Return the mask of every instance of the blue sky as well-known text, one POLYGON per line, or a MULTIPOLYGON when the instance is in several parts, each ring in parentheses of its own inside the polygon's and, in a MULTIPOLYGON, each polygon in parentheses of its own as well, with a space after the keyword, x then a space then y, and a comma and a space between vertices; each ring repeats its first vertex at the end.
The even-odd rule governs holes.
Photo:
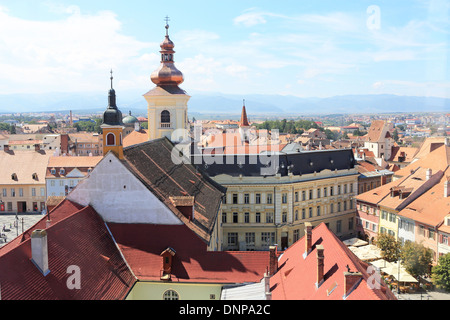
POLYGON ((450 31, 450 0, 343 1, 259 0, 202 1, 198 0, 146 1, 141 0, 117 1, 0 0, 0 93, 23 93, 104 91, 109 89, 109 69, 114 69, 116 92, 143 94, 151 88, 150 73, 159 66, 159 45, 165 35, 164 16, 170 16, 170 36, 175 45, 177 67, 186 75, 182 88, 192 94, 199 92, 218 92, 244 95, 258 93, 293 95, 304 97, 326 97, 348 94, 387 94, 450 97, 449 37, 450 31))

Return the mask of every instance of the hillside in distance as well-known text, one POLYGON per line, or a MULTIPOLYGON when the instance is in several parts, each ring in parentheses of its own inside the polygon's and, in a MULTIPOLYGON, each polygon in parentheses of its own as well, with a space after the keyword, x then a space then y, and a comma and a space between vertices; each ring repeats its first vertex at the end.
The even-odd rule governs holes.
MULTIPOLYGON (((450 112, 450 99, 431 97, 401 96, 384 94, 376 95, 346 95, 323 98, 302 98, 294 96, 253 94, 244 96, 227 94, 195 92, 190 94, 191 98, 188 105, 189 113, 208 114, 241 114, 244 98, 248 114, 263 115, 285 115, 332 114, 414 112, 450 112)), ((58 93, 36 94, 8 94, 0 95, 0 113, 52 112, 73 110, 76 114, 78 111, 101 112, 106 109, 108 102, 107 94, 103 93, 58 93)), ((146 114, 147 104, 141 93, 131 92, 119 93, 117 95, 117 104, 122 113, 127 114, 130 110, 134 114, 146 114)))

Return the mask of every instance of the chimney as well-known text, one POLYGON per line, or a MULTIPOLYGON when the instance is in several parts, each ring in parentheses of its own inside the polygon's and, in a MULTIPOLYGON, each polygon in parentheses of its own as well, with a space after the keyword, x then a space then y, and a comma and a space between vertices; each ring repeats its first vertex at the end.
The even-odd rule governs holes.
POLYGON ((346 299, 350 294, 358 285, 362 279, 362 274, 358 272, 344 272, 344 297, 342 298, 346 299))
POLYGON ((269 273, 270 275, 274 275, 278 270, 278 263, 277 246, 275 245, 269 247, 269 273))
POLYGON ((431 178, 432 172, 432 168, 431 170, 430 168, 426 170, 426 179, 427 181, 431 178))
POLYGON ((317 278, 316 287, 318 288, 324 281, 324 248, 322 245, 318 245, 316 246, 317 254, 317 278))
POLYGON ((308 222, 306 222, 305 225, 305 252, 303 256, 305 259, 307 255, 308 255, 311 250, 312 246, 312 224, 308 222))
POLYGON ((449 183, 450 183, 447 179, 444 183, 444 195, 445 199, 447 197, 449 197, 449 183))
POLYGON ((35 144, 35 151, 40 151, 40 145, 39 144, 35 144))
POLYGON ((31 237, 31 242, 32 260, 39 269, 43 274, 45 276, 50 272, 48 262, 48 252, 47 235, 47 231, 38 229, 32 232, 31 237))
POLYGON ((10 150, 9 147, 9 145, 5 144, 4 147, 4 151, 7 152, 10 150))
POLYGON ((264 288, 265 296, 266 300, 272 300, 272 293, 270 291, 270 276, 267 269, 267 271, 264 275, 264 288))

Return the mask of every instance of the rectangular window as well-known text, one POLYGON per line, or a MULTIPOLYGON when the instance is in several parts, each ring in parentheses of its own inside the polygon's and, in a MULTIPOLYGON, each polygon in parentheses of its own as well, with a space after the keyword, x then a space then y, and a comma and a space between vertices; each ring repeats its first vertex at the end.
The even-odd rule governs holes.
POLYGON ((302 212, 302 219, 305 219, 306 217, 306 211, 303 207, 302 212))
POLYGON ((233 223, 238 223, 238 214, 239 213, 235 212, 233 214, 233 223))
POLYGON ((320 198, 321 196, 321 189, 317 189, 317 198, 320 198))
POLYGON ((23 188, 19 188, 19 197, 23 197, 24 193, 23 195, 23 188))
POLYGON ((334 194, 334 189, 332 185, 330 188, 330 196, 333 196, 334 194))
POLYGON ((256 204, 260 204, 261 202, 261 194, 257 193, 255 197, 255 202, 256 204))
POLYGON ((7 197, 7 189, 5 188, 3 188, 3 197, 7 197))
POLYGON ((344 211, 348 210, 347 209, 347 201, 342 202, 344 203, 344 211))
POLYGON ((306 192, 304 191, 302 191, 302 201, 305 201, 306 199, 306 192))
POLYGON ((13 188, 11 188, 11 197, 15 197, 15 189, 13 188))
MULTIPOLYGON (((348 229, 349 231, 353 230, 354 219, 353 218, 349 218, 348 223, 348 229)), ((369 229, 368 227, 367 229, 369 229)))
POLYGON ((50 184, 52 187, 55 186, 55 180, 51 180, 50 183, 50 184))
POLYGON ((282 223, 287 223, 287 212, 283 212, 282 215, 282 223))
POLYGON ((36 188, 32 188, 31 191, 33 197, 36 196, 36 188))
POLYGON ((296 210, 295 213, 295 219, 297 222, 298 218, 298 210, 296 210))
POLYGON ((295 192, 295 202, 298 202, 299 200, 299 196, 298 192, 295 192))
POLYGON ((341 233, 342 229, 341 231, 341 220, 338 220, 336 223, 336 229, 337 233, 341 233))
POLYGON ((323 191, 324 189, 323 196, 326 197, 327 197, 327 189, 325 186, 324 188, 323 191))
POLYGON ((309 190, 309 200, 313 199, 313 190, 309 190))
POLYGON ((338 212, 341 212, 341 202, 338 202, 337 206, 338 204, 338 212))
POLYGON ((250 202, 249 198, 249 194, 244 194, 244 204, 249 204, 250 202))
POLYGON ((12 207, 12 202, 7 202, 7 211, 12 211, 13 210, 12 207))
POLYGON ((435 240, 435 230, 430 228, 428 230, 428 238, 431 239, 435 240))
POLYGON ((224 212, 222 214, 222 223, 227 223, 227 214, 228 213, 224 212))
POLYGON ((274 221, 274 216, 273 212, 269 212, 267 213, 266 214, 266 223, 273 223, 274 221))
POLYGON ((45 197, 45 188, 40 188, 40 195, 43 197, 45 197))
POLYGON ((341 187, 342 186, 338 185, 337 194, 340 195, 341 193, 341 187))
POLYGON ((233 194, 232 199, 233 197, 233 204, 238 204, 238 194, 233 194))
POLYGON ((321 210, 320 206, 317 206, 316 211, 317 212, 317 216, 320 216, 321 214, 321 210))
POLYGON ((275 242, 275 233, 273 232, 262 232, 261 235, 261 242, 263 246, 270 246, 274 244, 275 242))
POLYGON ((228 241, 228 246, 236 246, 238 243, 238 234, 236 233, 228 233, 228 239, 227 243, 228 241))
POLYGON ((287 193, 283 193, 282 196, 282 203, 285 204, 287 203, 287 193))
POLYGON ((250 215, 247 211, 245 214, 244 212, 244 223, 249 223, 250 221, 250 215))
POLYGON ((247 232, 246 234, 245 232, 245 237, 246 245, 252 247, 256 246, 255 245, 255 233, 253 232, 247 232))
POLYGON ((344 187, 344 194, 347 194, 347 184, 345 184, 344 187))
POLYGON ((272 204, 272 194, 270 193, 268 194, 267 195, 267 204, 272 204))
POLYGON ((334 204, 332 204, 334 203, 330 204, 330 213, 334 213, 334 204))
POLYGON ((313 214, 312 211, 313 211, 311 206, 309 209, 309 218, 312 218, 313 214))
POLYGON ((255 222, 257 223, 261 223, 261 214, 260 212, 256 212, 255 218, 255 222))
POLYGON ((293 231, 293 241, 294 243, 300 239, 300 234, 298 229, 297 229, 293 231))

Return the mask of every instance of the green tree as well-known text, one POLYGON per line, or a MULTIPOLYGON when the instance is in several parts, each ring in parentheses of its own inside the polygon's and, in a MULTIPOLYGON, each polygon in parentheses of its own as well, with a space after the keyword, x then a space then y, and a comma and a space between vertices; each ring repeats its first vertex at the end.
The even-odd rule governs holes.
POLYGON ((398 142, 399 138, 398 131, 396 128, 393 132, 393 138, 395 142, 398 142))
POLYGON ((415 277, 419 277, 428 274, 432 263, 433 257, 433 251, 419 243, 407 241, 402 249, 401 257, 403 264, 406 269, 408 273, 415 277))
POLYGON ((383 259, 389 262, 393 262, 398 260, 400 256, 401 247, 401 243, 396 240, 394 236, 387 234, 380 234, 377 239, 376 243, 377 247, 381 249, 383 259))
POLYGON ((432 268, 432 278, 433 284, 441 288, 442 288, 448 292, 450 292, 450 253, 440 257, 438 261, 438 264, 432 268))

